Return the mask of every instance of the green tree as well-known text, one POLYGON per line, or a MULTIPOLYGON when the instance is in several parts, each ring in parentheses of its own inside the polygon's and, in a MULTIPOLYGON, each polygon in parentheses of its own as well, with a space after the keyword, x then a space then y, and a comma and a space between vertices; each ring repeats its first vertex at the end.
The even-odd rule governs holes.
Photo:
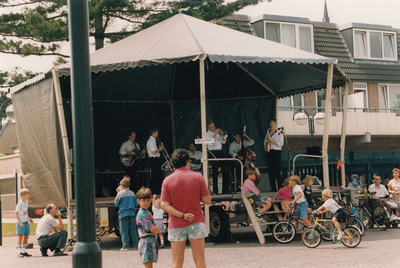
MULTIPOLYGON (((106 39, 115 42, 168 18, 180 12, 208 21, 218 19, 228 15, 248 5, 257 4, 259 0, 251 1, 238 1, 227 4, 222 1, 205 1, 191 0, 180 2, 148 2, 141 0, 89 0, 89 10, 90 36, 94 37, 96 50, 103 47, 106 39), (108 30, 114 25, 121 22, 128 24, 124 28, 114 31, 108 30)), ((69 57, 69 55, 60 53, 60 43, 68 40, 68 15, 67 0, 28 0, 22 1, 0 0, 0 8, 19 8, 20 11, 0 15, 0 52, 25 56, 30 55, 55 55, 63 57, 69 57)))
MULTIPOLYGON (((7 94, 3 91, 0 91, 0 107, 6 100, 10 99, 5 95, 7 94)), ((11 101, 7 103, 3 106, 1 113, 1 118, 5 118, 6 116, 6 107, 11 104, 11 101)), ((0 119, 0 123, 1 125, 1 121, 0 119)))

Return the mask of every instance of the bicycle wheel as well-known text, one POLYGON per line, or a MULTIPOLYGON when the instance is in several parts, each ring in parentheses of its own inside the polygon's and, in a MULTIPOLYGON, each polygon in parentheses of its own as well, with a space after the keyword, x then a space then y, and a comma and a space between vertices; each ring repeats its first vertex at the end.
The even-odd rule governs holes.
POLYGON ((361 235, 363 235, 365 231, 365 228, 362 219, 358 217, 354 216, 351 216, 346 219, 346 223, 349 227, 354 226, 358 228, 360 232, 361 235))
POLYGON ((321 234, 319 230, 315 229, 313 228, 315 227, 311 227, 307 229, 302 233, 302 241, 304 245, 310 248, 316 248, 321 242, 321 234))
POLYGON ((343 231, 345 232, 345 233, 341 241, 346 247, 353 248, 359 245, 361 241, 361 235, 359 231, 356 228, 350 227, 343 231))
POLYGON ((364 209, 360 211, 360 216, 366 230, 367 229, 372 229, 374 224, 373 220, 372 219, 367 212, 363 211, 367 208, 364 208, 364 209))
POLYGON ((377 222, 377 226, 378 226, 380 230, 385 231, 389 228, 390 224, 389 217, 388 219, 387 215, 385 215, 378 221, 377 222))
MULTIPOLYGON (((329 232, 333 234, 335 230, 335 228, 332 222, 330 221, 323 221, 325 222, 320 222, 321 225, 326 228, 329 232)), ((332 241, 332 235, 328 233, 328 232, 321 228, 320 232, 321 234, 321 238, 325 241, 332 241)))
POLYGON ((272 232, 274 237, 278 242, 283 243, 287 243, 291 242, 294 238, 296 233, 294 225, 290 222, 286 220, 284 220, 277 222, 274 226, 272 232))

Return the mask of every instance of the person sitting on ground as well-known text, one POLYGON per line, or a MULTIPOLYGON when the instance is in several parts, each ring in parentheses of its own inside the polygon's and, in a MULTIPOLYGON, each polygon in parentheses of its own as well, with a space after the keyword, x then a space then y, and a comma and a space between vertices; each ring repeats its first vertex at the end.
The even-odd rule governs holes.
MULTIPOLYGON (((291 203, 296 206, 295 216, 304 222, 306 226, 311 226, 311 222, 308 220, 307 216, 308 204, 304 196, 303 190, 302 189, 300 185, 298 185, 300 181, 299 177, 296 175, 292 175, 289 179, 289 183, 293 190, 294 199, 291 203)), ((296 221, 296 229, 299 229, 298 225, 299 221, 296 221)))
POLYGON ((271 208, 272 204, 272 199, 268 197, 264 197, 260 195, 260 191, 256 187, 254 182, 256 178, 256 171, 253 169, 248 169, 245 173, 246 180, 245 181, 242 188, 242 194, 253 193, 256 197, 252 196, 251 199, 257 204, 261 205, 263 208, 262 213, 257 214, 258 220, 258 221, 263 222, 265 222, 264 218, 263 220, 263 215, 271 208))
POLYGON ((288 178, 283 181, 283 187, 278 190, 273 199, 272 202, 275 202, 278 196, 278 194, 281 201, 281 205, 284 213, 285 213, 284 218, 285 219, 290 211, 289 206, 290 206, 292 189, 290 188, 289 184, 289 180, 288 178))
POLYGON ((50 204, 46 206, 46 210, 47 214, 42 217, 39 221, 37 225, 36 234, 38 242, 42 256, 46 257, 48 256, 47 251, 49 249, 54 252, 53 256, 64 256, 69 255, 60 251, 65 247, 67 236, 67 231, 64 230, 63 222, 61 218, 61 214, 59 210, 55 204, 50 204), (58 223, 54 218, 56 215, 58 219, 58 223), (51 234, 49 233, 53 230, 55 233, 51 234))
POLYGON ((341 240, 344 234, 339 223, 339 221, 345 219, 347 215, 343 208, 339 205, 337 203, 332 197, 333 195, 332 191, 328 189, 326 189, 322 191, 322 197, 325 202, 317 209, 313 212, 313 214, 320 213, 324 213, 329 211, 334 215, 332 219, 332 222, 336 228, 339 234, 338 233, 337 240, 339 241, 341 240))
POLYGON ((301 185, 302 189, 303 189, 304 195, 308 204, 308 210, 307 208, 308 215, 308 219, 311 223, 311 215, 312 211, 311 207, 315 206, 312 200, 312 187, 314 180, 314 179, 311 175, 307 175, 304 180, 303 183, 303 185, 301 185))
MULTIPOLYGON (((161 207, 161 203, 160 198, 157 198, 157 195, 154 194, 153 197, 153 204, 152 208, 154 219, 155 224, 159 227, 158 235, 160 238, 161 248, 164 248, 164 236, 165 230, 163 221, 164 211, 161 207)), ((156 240, 158 238, 156 234, 156 240)))

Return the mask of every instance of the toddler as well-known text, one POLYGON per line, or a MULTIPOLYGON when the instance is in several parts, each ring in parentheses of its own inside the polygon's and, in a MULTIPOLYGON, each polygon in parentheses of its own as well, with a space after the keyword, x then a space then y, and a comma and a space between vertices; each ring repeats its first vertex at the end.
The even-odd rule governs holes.
POLYGON ((275 195, 272 201, 275 202, 278 195, 281 201, 281 205, 283 210, 285 214, 284 218, 285 220, 289 212, 289 207, 291 199, 291 194, 292 190, 289 185, 289 180, 288 178, 283 181, 283 187, 279 189, 277 193, 275 195))
MULTIPOLYGON (((164 248, 164 236, 165 230, 163 220, 164 211, 165 210, 161 209, 161 202, 159 198, 156 197, 158 196, 154 194, 153 197, 153 204, 152 209, 155 223, 158 227, 159 228, 158 235, 160 238, 161 245, 160 248, 164 248)), ((156 236, 156 241, 157 239, 157 234, 156 236)))

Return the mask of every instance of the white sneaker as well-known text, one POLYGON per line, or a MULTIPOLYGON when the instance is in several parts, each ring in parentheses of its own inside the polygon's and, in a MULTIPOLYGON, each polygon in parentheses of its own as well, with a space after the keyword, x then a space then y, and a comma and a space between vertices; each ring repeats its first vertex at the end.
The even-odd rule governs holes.
POLYGON ((126 248, 121 248, 120 251, 128 251, 128 249, 126 248))
POLYGON ((261 217, 256 217, 258 221, 258 222, 263 223, 267 222, 261 217))
POLYGON ((344 235, 344 232, 340 232, 337 238, 338 241, 340 241, 344 235))

